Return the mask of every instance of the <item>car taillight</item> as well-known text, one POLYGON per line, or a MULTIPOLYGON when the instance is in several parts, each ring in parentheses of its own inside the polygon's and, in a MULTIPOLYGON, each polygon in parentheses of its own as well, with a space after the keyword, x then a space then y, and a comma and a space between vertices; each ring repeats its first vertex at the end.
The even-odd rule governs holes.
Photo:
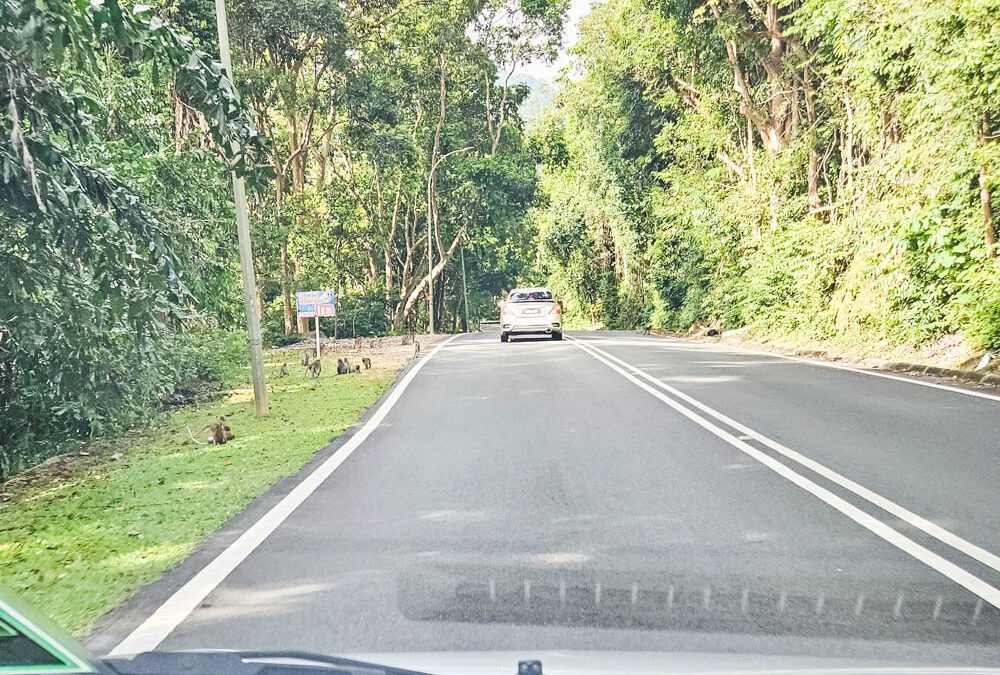
POLYGON ((561 307, 558 303, 554 303, 549 313, 552 314, 560 315, 561 313, 561 307))

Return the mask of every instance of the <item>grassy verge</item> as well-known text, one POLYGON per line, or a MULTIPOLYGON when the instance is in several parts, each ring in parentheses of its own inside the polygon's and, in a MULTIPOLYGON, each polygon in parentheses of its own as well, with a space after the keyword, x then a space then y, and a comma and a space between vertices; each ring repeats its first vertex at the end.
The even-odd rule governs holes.
MULTIPOLYGON (((176 411, 141 435, 133 433, 117 440, 92 445, 74 459, 42 467, 35 478, 0 491, 0 584, 21 594, 51 618, 77 635, 85 634, 94 621, 142 585, 154 580, 189 554, 209 534, 277 480, 296 471, 321 448, 355 422, 392 382, 396 369, 373 369, 358 375, 305 379, 296 367, 289 378, 271 379, 271 415, 256 419, 249 393, 176 411), (208 436, 203 426, 224 413, 237 438, 224 446, 198 445, 191 440, 187 427, 202 441, 208 436)), ((271 374, 284 359, 275 356, 268 365, 271 374)))

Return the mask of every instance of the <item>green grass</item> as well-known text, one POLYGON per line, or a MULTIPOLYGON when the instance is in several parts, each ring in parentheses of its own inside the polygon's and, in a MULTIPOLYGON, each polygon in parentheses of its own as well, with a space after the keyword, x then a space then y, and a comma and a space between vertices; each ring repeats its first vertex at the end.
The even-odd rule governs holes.
POLYGON ((154 580, 192 552, 203 539, 279 479, 293 473, 325 445, 354 423, 392 382, 396 371, 374 369, 359 375, 337 377, 327 373, 317 380, 303 378, 296 367, 289 378, 271 379, 270 417, 255 417, 250 393, 179 410, 157 422, 145 435, 131 434, 115 441, 91 445, 90 455, 44 470, 40 478, 0 493, 0 584, 19 593, 54 620, 77 635, 85 635, 94 621, 144 584, 154 580), (209 435, 202 427, 224 413, 237 438, 224 446, 199 445, 191 441, 186 426, 202 441, 209 435))

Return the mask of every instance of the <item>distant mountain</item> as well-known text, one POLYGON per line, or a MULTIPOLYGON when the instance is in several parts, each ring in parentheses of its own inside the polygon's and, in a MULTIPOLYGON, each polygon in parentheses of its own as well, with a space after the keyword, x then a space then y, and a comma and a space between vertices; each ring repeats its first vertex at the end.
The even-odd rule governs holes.
POLYGON ((527 73, 517 73, 511 79, 511 83, 523 84, 529 87, 530 92, 519 108, 520 115, 527 123, 542 115, 540 114, 553 103, 556 88, 546 80, 541 80, 527 73))

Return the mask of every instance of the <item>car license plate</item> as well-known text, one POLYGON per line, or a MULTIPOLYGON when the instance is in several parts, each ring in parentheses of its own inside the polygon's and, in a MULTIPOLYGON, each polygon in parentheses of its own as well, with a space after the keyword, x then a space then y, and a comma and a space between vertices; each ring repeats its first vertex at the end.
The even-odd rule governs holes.
POLYGON ((538 308, 526 308, 524 312, 525 315, 536 315, 540 313, 540 309, 538 308))

